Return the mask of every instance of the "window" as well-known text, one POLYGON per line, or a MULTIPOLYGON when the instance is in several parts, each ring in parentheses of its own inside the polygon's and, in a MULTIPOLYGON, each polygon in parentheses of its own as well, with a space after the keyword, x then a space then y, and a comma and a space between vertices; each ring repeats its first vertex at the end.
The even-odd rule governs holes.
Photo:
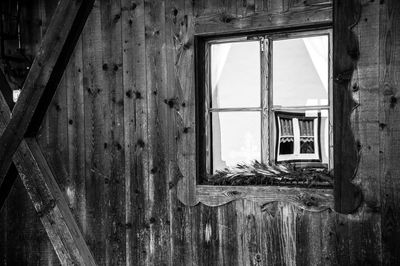
POLYGON ((197 94, 205 101, 200 106, 201 117, 199 147, 202 158, 202 174, 213 174, 220 170, 240 164, 247 164, 255 160, 265 163, 290 163, 299 167, 315 167, 332 168, 332 116, 330 75, 330 49, 331 33, 329 29, 305 32, 279 33, 212 39, 204 40, 204 72, 198 80, 202 93, 197 94))

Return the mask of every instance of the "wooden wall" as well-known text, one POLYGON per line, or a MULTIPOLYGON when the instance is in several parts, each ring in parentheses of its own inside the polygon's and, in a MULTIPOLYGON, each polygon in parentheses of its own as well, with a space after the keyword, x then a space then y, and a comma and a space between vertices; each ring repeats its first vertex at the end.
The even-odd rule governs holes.
MULTIPOLYGON (((301 1, 293 0, 97 0, 40 131, 38 140, 49 161, 98 265, 400 265, 400 122, 398 98, 400 82, 400 4, 397 0, 374 1, 360 0, 358 10, 355 14, 359 22, 353 29, 358 39, 360 55, 350 86, 359 105, 352 117, 354 132, 361 148, 361 157, 355 182, 362 188, 364 197, 363 206, 353 215, 343 215, 327 210, 320 213, 312 213, 283 202, 270 204, 264 209, 252 202, 243 200, 235 201, 220 207, 208 207, 200 204, 194 207, 186 207, 176 198, 176 184, 185 171, 179 167, 179 140, 189 138, 187 152, 193 151, 194 121, 184 120, 176 114, 185 111, 188 117, 194 117, 194 93, 187 89, 194 81, 193 32, 202 26, 194 22, 217 18, 229 24, 232 19, 257 17, 260 12, 269 12, 272 20, 283 26, 291 21, 279 20, 280 15, 314 8, 318 18, 318 9, 331 10, 330 1, 312 0, 301 1)), ((58 265, 57 258, 21 182, 17 182, 0 215, 0 265, 58 265)), ((24 43, 29 53, 37 51, 56 3, 50 0, 25 0, 23 12, 25 20, 24 43)))

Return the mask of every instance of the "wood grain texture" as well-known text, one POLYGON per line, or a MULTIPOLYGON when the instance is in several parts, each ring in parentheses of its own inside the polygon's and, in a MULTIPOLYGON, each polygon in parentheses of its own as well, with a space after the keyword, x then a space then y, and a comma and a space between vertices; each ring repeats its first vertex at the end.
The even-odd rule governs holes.
MULTIPOLYGON (((236 199, 216 208, 197 203, 197 198, 187 200, 196 206, 189 207, 180 202, 176 195, 188 196, 179 182, 186 173, 194 173, 197 162, 195 155, 194 69, 195 59, 193 38, 197 19, 216 17, 222 13, 228 14, 238 21, 266 12, 274 17, 282 17, 289 13, 300 13, 309 6, 315 8, 332 5, 331 1, 212 0, 203 0, 139 1, 117 1, 99 0, 71 60, 59 89, 65 89, 66 95, 59 94, 55 97, 41 130, 43 134, 40 144, 46 156, 57 157, 56 148, 63 148, 62 159, 53 157, 50 168, 65 167, 68 177, 60 181, 60 188, 86 240, 91 246, 96 261, 101 265, 144 265, 153 263, 163 265, 388 265, 397 263, 397 249, 398 216, 396 184, 396 165, 397 117, 396 71, 397 67, 397 11, 394 1, 361 1, 362 9, 349 15, 349 19, 361 13, 360 22, 352 29, 359 42, 360 57, 350 81, 351 95, 360 105, 353 113, 350 120, 355 137, 361 145, 360 163, 354 181, 363 191, 364 201, 354 214, 339 214, 328 209, 318 212, 303 211, 297 197, 288 197, 296 203, 275 201, 262 205, 250 199, 236 199), (113 138, 110 126, 114 122, 122 121, 123 128, 118 128, 113 138), (122 146, 121 150, 109 144, 114 138, 122 146), (123 184, 104 184, 106 180, 120 180, 123 184), (123 169, 114 174, 112 169, 117 166, 123 169), (155 87, 158 92, 157 96, 149 95, 155 87), (60 101, 61 111, 57 112, 56 105, 60 101), (159 165, 156 174, 150 171, 159 165), (113 66, 122 62, 116 71, 113 66), (113 94, 119 99, 112 101, 113 94), (123 107, 118 103, 123 98, 123 107)), ((18 179, 0 215, 0 264, 17 265, 57 265, 58 259, 21 183, 18 179)), ((31 14, 32 35, 25 45, 27 50, 37 51, 47 27, 47 21, 40 27, 37 15, 31 14)), ((34 12, 40 11, 42 18, 51 16, 53 1, 35 0, 25 4, 34 12)), ((238 27, 230 32, 242 32, 238 27)))
POLYGON ((183 107, 175 112, 178 129, 177 157, 179 170, 182 176, 177 185, 177 198, 186 205, 193 206, 198 203, 195 194, 196 175, 197 167, 195 142, 196 138, 195 109, 196 105, 195 98, 195 82, 194 25, 193 7, 187 4, 191 1, 185 1, 185 5, 190 6, 185 11, 184 19, 181 23, 180 33, 177 37, 176 44, 177 53, 175 62, 176 80, 176 85, 183 107))
POLYGON ((148 245, 145 223, 145 200, 144 195, 145 191, 144 180, 149 174, 148 162, 149 156, 146 143, 148 143, 147 130, 147 98, 145 64, 146 66, 145 51, 144 1, 137 1, 133 3, 130 1, 122 1, 122 7, 123 69, 123 86, 125 94, 124 103, 124 116, 125 144, 124 148, 125 156, 125 178, 126 182, 125 201, 126 205, 125 209, 126 229, 126 261, 127 265, 141 264, 145 261, 147 245, 148 245))
POLYGON ((267 11, 260 11, 249 16, 244 17, 234 16, 223 11, 222 12, 206 16, 197 17, 195 23, 195 33, 199 35, 208 34, 220 34, 256 31, 259 30, 271 30, 280 28, 283 25, 288 28, 292 27, 307 26, 324 23, 329 23, 332 19, 331 4, 327 3, 326 5, 295 9, 280 13, 271 13, 267 11))
POLYGON ((352 183, 357 172, 359 160, 359 147, 356 142, 350 121, 350 117, 353 111, 357 106, 353 98, 350 82, 359 57, 359 49, 357 37, 353 31, 353 27, 359 22, 361 7, 359 0, 345 2, 335 1, 334 11, 333 48, 333 77, 334 81, 333 90, 333 123, 335 186, 335 210, 344 213, 350 213, 355 211, 360 204, 362 199, 361 190, 352 183))
POLYGON ((113 226, 106 226, 106 261, 113 265, 122 265, 126 264, 125 215, 125 195, 119 191, 125 191, 124 162, 125 162, 123 149, 124 145, 124 95, 122 75, 122 50, 114 47, 122 47, 122 40, 121 1, 100 1, 102 33, 102 67, 104 79, 103 83, 105 95, 102 98, 104 102, 104 109, 103 124, 106 129, 104 139, 107 146, 104 150, 105 157, 103 162, 104 166, 105 182, 104 193, 106 208, 103 219, 109 221, 113 226))
POLYGON ((400 246, 399 242, 400 238, 400 226, 398 217, 400 217, 399 194, 400 189, 399 174, 400 174, 398 160, 400 156, 399 150, 400 144, 400 128, 398 99, 399 95, 398 89, 400 84, 398 75, 400 68, 400 3, 397 1, 384 1, 380 7, 379 40, 380 53, 379 58, 379 99, 381 134, 379 151, 381 156, 380 165, 380 178, 382 209, 381 208, 382 230, 382 256, 384 265, 395 265, 400 263, 400 246))
POLYGON ((330 189, 306 189, 298 188, 278 187, 270 186, 266 187, 242 186, 217 186, 197 185, 197 196, 199 201, 204 204, 210 206, 219 206, 238 199, 245 199, 256 202, 261 206, 268 203, 277 201, 290 203, 302 209, 310 211, 321 211, 333 208, 333 191, 330 189))
POLYGON ((102 53, 103 49, 102 44, 101 9, 101 1, 96 1, 82 33, 83 51, 82 49, 83 63, 83 71, 84 103, 85 161, 85 188, 86 208, 87 212, 86 221, 88 225, 86 228, 85 237, 89 246, 100 265, 106 263, 107 235, 106 236, 107 226, 104 222, 98 222, 105 218, 108 200, 105 196, 105 189, 106 183, 109 179, 107 169, 109 163, 105 150, 111 146, 108 142, 106 133, 108 129, 105 121, 108 117, 109 106, 106 106, 108 97, 108 92, 104 81, 102 53))
POLYGON ((146 78, 148 127, 147 128, 148 142, 144 144, 147 145, 149 150, 149 175, 145 177, 144 181, 145 189, 145 206, 146 222, 148 226, 149 245, 148 246, 146 263, 159 265, 170 261, 170 237, 169 205, 167 200, 169 187, 168 180, 168 165, 169 161, 168 144, 167 109, 170 106, 166 103, 168 92, 166 85, 167 81, 166 47, 165 44, 165 11, 166 1, 150 1, 144 0, 144 11, 145 18, 144 23, 145 29, 146 53, 146 78))
POLYGON ((85 156, 84 119, 84 90, 82 82, 83 78, 82 44, 82 37, 76 45, 75 51, 66 70, 65 75, 66 82, 65 87, 60 87, 59 90, 66 90, 67 96, 67 120, 68 126, 67 132, 68 138, 67 140, 68 146, 67 150, 68 154, 68 175, 71 181, 64 186, 64 190, 67 195, 69 205, 73 212, 82 231, 86 233, 86 213, 85 182, 84 178, 85 174, 85 156))

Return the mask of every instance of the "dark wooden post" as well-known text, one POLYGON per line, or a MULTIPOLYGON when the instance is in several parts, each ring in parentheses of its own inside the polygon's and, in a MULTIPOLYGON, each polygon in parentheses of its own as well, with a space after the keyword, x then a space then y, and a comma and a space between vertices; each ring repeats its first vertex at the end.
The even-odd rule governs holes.
POLYGON ((352 0, 344 1, 334 0, 333 35, 334 39, 333 50, 333 107, 334 115, 333 119, 334 137, 334 147, 335 203, 335 210, 342 213, 349 213, 354 212, 361 203, 362 195, 360 189, 353 184, 352 181, 356 174, 359 161, 359 148, 355 140, 351 127, 350 116, 356 105, 352 97, 351 86, 351 79, 359 57, 359 52, 357 38, 352 29, 358 22, 361 10, 361 5, 359 0, 352 0))

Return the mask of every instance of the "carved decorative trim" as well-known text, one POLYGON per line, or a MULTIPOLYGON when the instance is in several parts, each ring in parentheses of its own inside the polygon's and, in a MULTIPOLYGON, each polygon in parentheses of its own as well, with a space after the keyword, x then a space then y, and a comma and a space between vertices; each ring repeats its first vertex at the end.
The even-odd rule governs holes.
POLYGON ((334 194, 335 196, 335 211, 342 213, 352 213, 359 207, 362 200, 362 194, 360 189, 352 183, 357 173, 360 155, 360 145, 356 142, 351 125, 351 114, 358 105, 354 100, 352 93, 352 87, 358 84, 351 84, 352 77, 359 58, 359 47, 356 34, 352 30, 358 23, 361 13, 361 4, 359 0, 340 1, 336 0, 334 3, 334 22, 333 69, 333 75, 334 79, 333 90, 333 104, 334 152, 335 186, 334 194))
POLYGON ((314 189, 290 187, 268 186, 263 187, 249 186, 212 186, 198 185, 196 191, 198 201, 208 206, 219 206, 238 199, 247 199, 258 203, 262 206, 269 203, 278 201, 290 203, 302 209, 315 212, 319 212, 328 209, 333 209, 333 189, 314 189))

